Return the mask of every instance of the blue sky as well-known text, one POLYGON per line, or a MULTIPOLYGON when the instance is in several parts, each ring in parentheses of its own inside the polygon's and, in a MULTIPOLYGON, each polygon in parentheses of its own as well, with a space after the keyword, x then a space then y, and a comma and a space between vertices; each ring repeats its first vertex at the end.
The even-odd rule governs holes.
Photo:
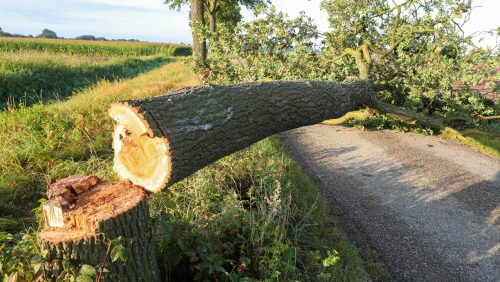
MULTIPOLYGON (((160 0, 0 0, 0 27, 6 32, 37 35, 44 28, 48 28, 57 32, 58 36, 71 37, 87 34, 109 38, 133 38, 148 41, 187 43, 191 42, 190 32, 188 24, 188 11, 187 7, 178 11, 169 10, 160 0)), ((500 26, 500 0, 474 0, 474 6, 479 6, 474 9, 471 19, 465 27, 465 31, 470 34, 476 31, 482 31, 500 26)), ((283 10, 291 16, 296 16, 302 9, 314 19, 320 30, 324 31, 328 29, 326 14, 319 9, 320 0, 274 0, 273 2, 279 10, 283 10)), ((479 45, 495 45, 495 38, 486 38, 479 45)), ((251 19, 250 13, 244 12, 245 19, 251 19)))

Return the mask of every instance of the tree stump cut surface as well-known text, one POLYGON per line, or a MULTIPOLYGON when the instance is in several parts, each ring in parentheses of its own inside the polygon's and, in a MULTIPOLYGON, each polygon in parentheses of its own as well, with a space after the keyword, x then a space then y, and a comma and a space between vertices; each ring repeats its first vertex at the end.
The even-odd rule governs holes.
POLYGON ((159 279, 154 247, 151 236, 151 227, 146 199, 146 192, 140 187, 127 182, 119 182, 101 181, 93 177, 77 177, 73 176, 59 181, 51 186, 54 198, 46 202, 43 209, 44 229, 38 234, 42 249, 49 251, 45 266, 45 277, 54 282, 64 271, 65 260, 75 265, 87 264, 96 267, 101 266, 106 261, 105 268, 110 271, 105 277, 107 281, 158 281, 159 279), (122 244, 129 249, 132 255, 126 263, 118 261, 112 263, 109 257, 109 245, 112 239, 122 237, 122 244), (74 183, 91 183, 87 185, 80 185, 82 192, 78 193, 74 187, 74 183), (55 209, 59 212, 60 218, 56 219, 51 218, 55 209), (64 189, 71 190, 68 194, 64 189))

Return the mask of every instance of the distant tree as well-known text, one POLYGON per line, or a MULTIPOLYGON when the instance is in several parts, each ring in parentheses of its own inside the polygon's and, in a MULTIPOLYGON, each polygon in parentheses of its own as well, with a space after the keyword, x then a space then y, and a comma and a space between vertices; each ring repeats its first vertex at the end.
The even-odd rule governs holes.
POLYGON ((82 35, 77 37, 74 39, 83 40, 96 40, 96 37, 92 35, 82 35))
POLYGON ((36 37, 40 38, 58 38, 57 34, 53 31, 48 29, 43 29, 42 33, 36 37))
POLYGON ((18 34, 13 34, 6 32, 4 32, 0 27, 0 36, 3 37, 19 37, 23 38, 30 37, 34 37, 31 35, 27 35, 29 36, 18 34))

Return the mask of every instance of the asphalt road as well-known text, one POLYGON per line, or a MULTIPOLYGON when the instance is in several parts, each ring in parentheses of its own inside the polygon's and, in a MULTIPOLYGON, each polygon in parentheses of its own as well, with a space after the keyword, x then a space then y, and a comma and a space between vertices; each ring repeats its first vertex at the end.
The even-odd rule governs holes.
POLYGON ((283 133, 287 150, 313 179, 339 219, 342 227, 352 241, 362 248, 376 251, 395 281, 500 281, 500 159, 487 156, 466 147, 438 137, 390 131, 365 131, 339 126, 316 125, 301 128, 283 133))

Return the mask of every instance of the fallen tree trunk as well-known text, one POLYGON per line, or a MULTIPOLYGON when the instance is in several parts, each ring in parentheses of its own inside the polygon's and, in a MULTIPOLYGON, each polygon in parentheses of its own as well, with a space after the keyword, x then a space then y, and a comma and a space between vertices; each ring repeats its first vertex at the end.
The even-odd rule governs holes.
POLYGON ((279 81, 271 82, 191 88, 185 89, 166 95, 139 100, 126 101, 113 104, 110 109, 110 116, 117 122, 113 136, 114 160, 114 170, 121 177, 154 192, 158 192, 164 187, 178 181, 220 158, 242 149, 270 135, 298 127, 315 124, 327 119, 339 117, 374 99, 374 92, 368 83, 360 82, 344 84, 322 81, 279 81))
POLYGON ((84 264, 97 268, 95 280, 100 281, 160 281, 152 236, 145 190, 128 182, 116 182, 100 181, 96 176, 72 176, 51 185, 49 194, 53 197, 43 204, 43 215, 44 227, 38 235, 42 249, 48 252, 44 268, 45 278, 51 281, 62 281, 68 271, 66 262, 78 266, 84 264), (126 262, 118 261, 113 262, 110 256, 113 246, 112 241, 118 237, 122 238, 122 246, 130 251, 131 255, 126 262), (105 268, 109 271, 102 277, 105 268))

